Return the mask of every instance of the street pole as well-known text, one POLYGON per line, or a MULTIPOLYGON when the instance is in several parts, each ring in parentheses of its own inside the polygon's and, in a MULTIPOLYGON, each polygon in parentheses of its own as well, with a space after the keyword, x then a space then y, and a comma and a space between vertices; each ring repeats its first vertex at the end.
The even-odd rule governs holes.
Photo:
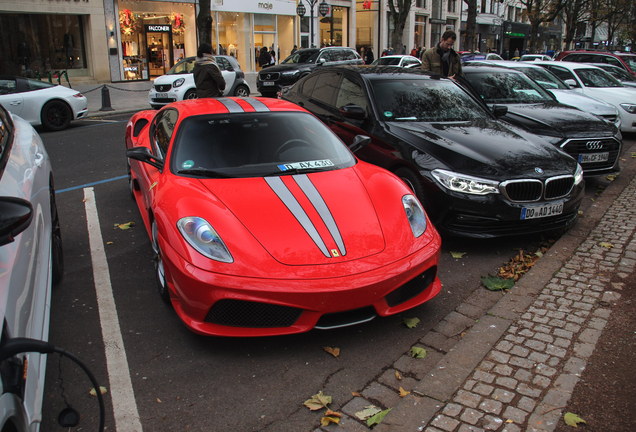
MULTIPOLYGON (((309 5, 310 11, 310 49, 314 43, 314 7, 318 0, 306 0, 309 5)), ((319 12, 324 18, 329 12, 330 6, 323 0, 322 1, 319 6, 319 12)), ((306 12, 306 9, 302 1, 300 0, 296 10, 299 17, 303 18, 306 12)))

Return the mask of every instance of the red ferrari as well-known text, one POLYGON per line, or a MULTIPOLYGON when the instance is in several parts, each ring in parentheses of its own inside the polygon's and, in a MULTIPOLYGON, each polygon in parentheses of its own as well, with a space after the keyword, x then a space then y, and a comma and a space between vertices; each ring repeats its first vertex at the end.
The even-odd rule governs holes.
POLYGON ((266 98, 219 98, 177 102, 160 109, 136 113, 127 124, 126 138, 130 191, 139 208, 156 254, 156 279, 161 297, 172 305, 189 330, 200 334, 230 336, 261 336, 287 334, 346 326, 401 312, 426 302, 439 293, 441 285, 437 275, 441 239, 416 198, 402 181, 384 169, 357 160, 352 152, 368 143, 370 139, 359 135, 349 150, 332 131, 306 110, 288 102, 266 98))

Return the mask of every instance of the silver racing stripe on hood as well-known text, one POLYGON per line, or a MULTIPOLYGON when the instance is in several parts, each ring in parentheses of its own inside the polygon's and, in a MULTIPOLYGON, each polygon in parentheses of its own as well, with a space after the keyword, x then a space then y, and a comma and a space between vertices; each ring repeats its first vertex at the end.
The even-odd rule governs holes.
POLYGON ((267 183, 298 221, 317 246, 326 257, 331 258, 331 256, 323 240, 309 217, 293 195, 289 190, 280 177, 264 177, 267 183))
POLYGON ((250 97, 248 97, 241 99, 244 101, 248 103, 254 108, 256 112, 268 112, 271 110, 264 103, 254 98, 250 97))
POLYGON ((312 204, 325 224, 340 251, 341 256, 346 256, 346 251, 345 246, 337 225, 329 209, 321 195, 306 174, 301 174, 297 175, 294 175, 293 178, 312 204))
POLYGON ((244 113, 245 111, 237 102, 228 98, 226 98, 220 97, 222 98, 217 98, 217 101, 221 103, 228 109, 229 113, 244 113))

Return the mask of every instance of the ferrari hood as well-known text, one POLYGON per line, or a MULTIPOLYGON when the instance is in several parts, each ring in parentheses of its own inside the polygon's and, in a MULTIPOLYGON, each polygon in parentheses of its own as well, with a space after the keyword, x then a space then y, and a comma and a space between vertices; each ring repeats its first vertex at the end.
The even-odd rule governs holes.
POLYGON ((354 260, 380 253, 385 247, 384 236, 373 205, 367 191, 353 168, 319 173, 240 179, 239 189, 234 179, 224 182, 201 180, 232 212, 246 228, 277 261, 289 265, 315 265, 354 260))

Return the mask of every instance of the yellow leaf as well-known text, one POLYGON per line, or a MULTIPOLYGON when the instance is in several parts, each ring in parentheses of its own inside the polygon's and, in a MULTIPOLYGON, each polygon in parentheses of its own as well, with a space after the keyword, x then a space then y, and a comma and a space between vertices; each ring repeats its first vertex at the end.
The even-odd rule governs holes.
POLYGON ((513 423, 513 420, 509 419, 505 421, 507 422, 505 423, 513 423))
POLYGON ((129 229, 134 226, 134 222, 131 221, 131 222, 120 224, 115 224, 115 228, 116 227, 122 230, 126 230, 129 229))
POLYGON ((158 403, 162 403, 162 401, 158 398, 156 399, 158 403))
POLYGON ((450 251, 451 256, 454 258, 459 259, 463 258, 464 255, 466 255, 466 252, 458 252, 450 251))
POLYGON ((567 425, 574 427, 578 427, 577 424, 580 423, 586 423, 586 421, 582 419, 577 415, 569 412, 564 415, 564 420, 567 425))
MULTIPOLYGON (((102 395, 107 393, 107 391, 106 387, 100 386, 100 391, 102 395)), ((91 388, 90 393, 91 396, 95 396, 96 398, 97 394, 95 388, 91 388)))
POLYGON ((402 380, 402 376, 400 375, 399 371, 395 371, 395 375, 398 380, 402 380))
POLYGON ((88 198, 87 200, 86 198, 81 201, 86 202, 87 202, 88 198))
POLYGON ((402 398, 411 393, 411 392, 404 390, 401 386, 399 389, 400 398, 401 396, 402 398))
POLYGON ((314 395, 309 399, 302 404, 307 407, 312 411, 319 410, 323 408, 326 408, 329 403, 333 402, 331 396, 326 396, 320 391, 319 393, 314 395))
POLYGON ((340 352, 340 349, 336 347, 323 347, 323 351, 324 350, 328 353, 333 355, 334 357, 338 357, 340 352))
POLYGON ((328 426, 330 423, 339 424, 340 418, 335 416, 325 416, 321 418, 321 425, 324 426, 328 426))
POLYGON ((408 328, 412 328, 416 327, 419 322, 420 322, 419 318, 415 317, 416 318, 405 318, 403 321, 403 322, 408 328))
POLYGON ((360 397, 360 394, 357 392, 351 392, 351 394, 355 397, 360 397))
POLYGON ((342 417, 342 414, 331 410, 332 409, 327 408, 326 413, 325 411, 325 416, 336 417, 342 417))
POLYGON ((610 249, 616 246, 613 245, 613 244, 605 242, 601 242, 599 245, 602 247, 604 247, 608 249, 610 249))
POLYGON ((107 245, 114 244, 112 243, 114 242, 110 241, 106 243, 107 245))
POLYGON ((156 180, 151 186, 150 186, 148 191, 150 192, 157 184, 156 180))

